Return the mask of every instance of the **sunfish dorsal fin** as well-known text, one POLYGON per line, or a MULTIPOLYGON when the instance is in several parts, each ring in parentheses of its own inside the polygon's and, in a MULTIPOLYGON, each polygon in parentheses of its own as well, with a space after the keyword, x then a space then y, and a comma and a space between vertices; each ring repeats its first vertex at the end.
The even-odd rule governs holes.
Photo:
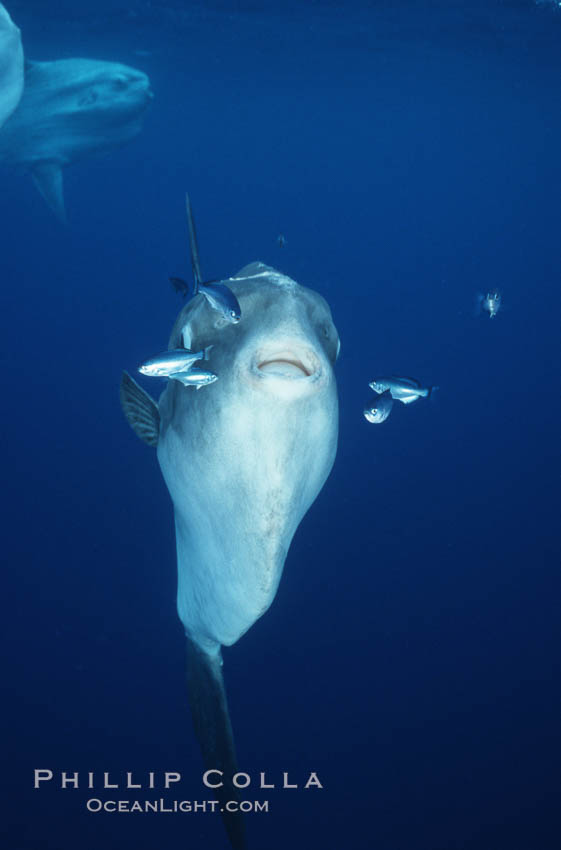
POLYGON ((126 371, 123 371, 120 386, 120 399, 123 412, 129 424, 139 438, 149 445, 155 447, 158 443, 160 423, 160 417, 158 408, 155 402, 126 371))
POLYGON ((191 260, 194 280, 194 296, 199 292, 199 287, 202 281, 201 277, 197 238, 196 234, 195 225, 190 202, 189 196, 186 192, 186 207, 190 245, 191 260))
POLYGON ((66 223, 67 221, 64 201, 62 169, 58 163, 54 162, 42 162, 34 165, 32 171, 32 176, 37 187, 49 206, 57 216, 61 222, 66 223))

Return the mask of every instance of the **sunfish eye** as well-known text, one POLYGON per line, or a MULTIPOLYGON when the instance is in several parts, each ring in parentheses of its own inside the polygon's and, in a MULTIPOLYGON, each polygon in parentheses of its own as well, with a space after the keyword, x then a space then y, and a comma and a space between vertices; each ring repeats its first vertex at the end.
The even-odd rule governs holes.
POLYGON ((113 80, 113 87, 121 90, 126 88, 128 81, 126 76, 122 75, 117 75, 113 80))
POLYGON ((96 102, 98 98, 98 92, 94 89, 90 89, 79 99, 78 104, 81 107, 90 105, 96 102))

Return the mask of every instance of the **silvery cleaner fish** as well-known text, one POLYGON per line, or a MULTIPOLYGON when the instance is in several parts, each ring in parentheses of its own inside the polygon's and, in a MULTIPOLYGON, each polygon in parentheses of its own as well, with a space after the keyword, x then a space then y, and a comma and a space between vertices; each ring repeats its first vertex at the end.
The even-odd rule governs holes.
POLYGON ((411 403, 422 397, 429 397, 434 390, 438 389, 438 387, 434 387, 423 388, 417 380, 405 377, 390 376, 377 378, 369 383, 370 388, 377 393, 381 394, 389 390, 393 399, 400 401, 405 404, 411 403))
POLYGON ((62 168, 78 160, 125 143, 140 131, 144 113, 152 98, 148 77, 142 72, 118 63, 76 58, 45 62, 26 62, 24 92, 18 107, 0 132, 0 162, 25 168, 30 171, 41 194, 60 219, 65 221, 62 168))
POLYGON ((393 398, 389 389, 378 395, 365 406, 364 413, 365 418, 371 423, 375 424, 379 424, 385 421, 389 416, 393 406, 393 398))
POLYGON ((15 110, 22 95, 24 83, 24 58, 20 31, 11 19, 9 14, 4 6, 0 3, 0 128, 15 110))
POLYGON ((183 372, 190 370, 196 362, 206 359, 211 346, 205 350, 195 352, 182 348, 166 351, 151 358, 143 362, 139 367, 139 372, 146 376, 155 377, 168 377, 174 373, 183 372))
POLYGON ((201 370, 197 368, 194 368, 185 372, 177 372, 169 375, 169 379, 177 381, 186 387, 194 387, 197 389, 215 382, 218 378, 218 376, 212 372, 201 370))
MULTIPOLYGON (((195 729, 207 768, 224 770, 224 787, 218 790, 220 805, 238 794, 229 779, 236 771, 236 759, 222 672, 221 646, 234 644, 270 606, 275 597, 293 535, 327 479, 335 459, 338 430, 338 401, 333 367, 340 345, 327 302, 317 293, 258 261, 244 268, 228 282, 243 311, 243 322, 227 323, 201 299, 191 299, 178 316, 168 345, 174 350, 181 341, 195 351, 213 345, 209 367, 220 379, 201 392, 192 392, 173 379, 156 402, 125 372, 121 382, 121 402, 126 418, 139 437, 157 449, 158 461, 174 505, 178 574, 177 608, 186 633, 189 665, 188 688, 195 729)), ((245 848, 242 816, 238 812, 221 812, 233 848, 245 848)))

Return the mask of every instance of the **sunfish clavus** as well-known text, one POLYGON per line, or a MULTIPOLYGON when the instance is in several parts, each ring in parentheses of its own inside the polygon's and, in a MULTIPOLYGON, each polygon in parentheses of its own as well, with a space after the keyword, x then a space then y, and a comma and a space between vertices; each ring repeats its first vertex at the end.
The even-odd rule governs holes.
POLYGON ((24 82, 24 61, 20 30, 13 22, 4 6, 0 2, 0 129, 16 108, 22 95, 24 82))
MULTIPOLYGON (((340 344, 328 305, 320 295, 261 263, 252 263, 227 282, 241 305, 242 319, 238 324, 226 322, 200 295, 189 302, 180 313, 168 342, 171 350, 182 343, 194 351, 211 347, 207 366, 219 379, 199 392, 170 380, 157 405, 125 372, 121 386, 121 400, 127 420, 142 439, 156 447, 159 463, 174 505, 178 570, 177 608, 187 636, 189 663, 188 689, 194 724, 206 767, 224 771, 224 788, 218 790, 221 803, 237 796, 230 782, 236 763, 222 674, 221 646, 234 644, 270 606, 276 593, 293 534, 325 482, 335 459, 338 431, 338 400, 333 366, 340 344)), ((239 814, 221 813, 233 847, 244 848, 243 829, 239 814)))

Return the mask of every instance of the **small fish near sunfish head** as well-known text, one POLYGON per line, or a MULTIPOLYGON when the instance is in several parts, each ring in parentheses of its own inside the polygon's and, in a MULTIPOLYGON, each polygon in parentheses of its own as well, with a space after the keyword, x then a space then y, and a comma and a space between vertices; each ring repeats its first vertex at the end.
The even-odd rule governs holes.
POLYGON ((230 323, 237 324, 241 318, 241 309, 238 300, 230 288, 222 282, 218 281, 216 282, 200 283, 198 291, 204 295, 212 308, 219 312, 223 319, 230 323))
POLYGON ((369 383, 371 389, 380 394, 390 391, 393 399, 400 401, 404 404, 409 404, 423 397, 429 397, 434 390, 439 388, 435 386, 429 387, 421 387, 420 382, 412 378, 393 376, 387 377, 379 377, 369 383))
POLYGON ((393 406, 393 398, 389 389, 374 398, 371 403, 367 404, 364 409, 364 415, 368 422, 375 424, 379 424, 385 421, 389 416, 393 406))
POLYGON ((187 349, 181 348, 174 349, 163 352, 143 362, 139 367, 139 372, 144 375, 150 377, 170 377, 176 373, 189 371, 196 362, 207 359, 209 350, 213 346, 209 346, 208 348, 193 352, 187 349))
MULTIPOLYGON (((241 309, 238 301, 232 291, 226 284, 221 281, 209 281, 204 283, 200 282, 198 286, 197 294, 202 294, 213 309, 215 309, 227 322, 235 324, 241 320, 241 309)), ((187 282, 180 278, 174 277, 168 278, 177 292, 185 297, 188 293, 189 289, 187 282)))
POLYGON ((195 387, 197 390, 218 380, 218 376, 215 374, 210 372, 197 369, 193 369, 185 372, 177 372, 169 375, 170 380, 175 380, 187 387, 195 387))

